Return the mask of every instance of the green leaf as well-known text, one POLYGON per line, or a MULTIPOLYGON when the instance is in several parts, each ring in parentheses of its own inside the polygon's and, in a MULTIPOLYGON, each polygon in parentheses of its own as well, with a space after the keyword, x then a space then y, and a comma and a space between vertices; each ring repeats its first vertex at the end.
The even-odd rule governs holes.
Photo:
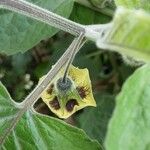
POLYGON ((140 60, 142 61, 149 62, 150 58, 150 32, 150 14, 147 13, 141 10, 133 10, 121 8, 118 8, 118 9, 115 15, 114 19, 108 28, 108 30, 106 31, 104 36, 97 41, 97 46, 100 48, 108 49, 116 51, 122 54, 124 54, 133 58, 136 60, 140 60))
POLYGON ((140 68, 127 80, 122 89, 120 94, 118 95, 116 103, 116 107, 112 118, 109 124, 109 126, 106 141, 105 140, 106 148, 108 150, 135 150, 133 149, 140 150, 149 150, 150 148, 150 77, 150 66, 149 64, 140 68))
POLYGON ((71 127, 72 126, 67 125, 61 121, 57 119, 52 118, 38 114, 31 112, 33 111, 28 111, 23 117, 18 124, 15 129, 6 140, 6 141, 2 148, 5 149, 32 149, 32 150, 42 149, 65 150, 67 149, 78 150, 84 149, 89 150, 99 150, 99 144, 95 141, 91 141, 84 132, 79 129, 71 127))
POLYGON ((83 131, 79 129, 66 124, 63 121, 50 117, 39 114, 32 110, 27 111, 23 116, 23 111, 21 106, 20 108, 18 103, 13 102, 8 93, 2 84, 0 84, 0 146, 4 149, 19 149, 17 150, 30 149, 34 150, 41 149, 66 150, 66 149, 79 150, 83 149, 90 150, 99 150, 100 146, 98 142, 90 139, 88 137, 83 131))
POLYGON ((79 23, 89 25, 89 24, 102 23, 100 24, 108 22, 111 20, 111 17, 98 12, 86 7, 81 5, 77 3, 75 3, 71 16, 71 20, 72 20, 79 23))
POLYGON ((101 143, 105 142, 104 141, 106 131, 109 118, 111 117, 112 111, 114 107, 114 96, 108 94, 104 94, 104 93, 102 94, 97 94, 96 93, 95 98, 97 102, 97 107, 93 109, 94 108, 85 108, 83 113, 80 114, 77 118, 78 127, 82 128, 90 137, 96 139, 101 143), (93 122, 90 124, 89 126, 89 122, 93 122))
POLYGON ((2 85, 1 81, 0 84, 0 143, 2 139, 1 139, 4 135, 5 136, 6 133, 10 125, 10 124, 16 116, 19 110, 17 107, 17 103, 14 103, 10 96, 3 85, 2 85))
MULTIPOLYGON (((8 55, 13 54, 19 52, 24 52, 28 50, 34 46, 42 40, 52 36, 59 31, 56 29, 38 21, 34 20, 31 19, 25 16, 9 11, 4 10, 0 10, 0 53, 4 53, 8 55)), ((73 5, 73 0, 29 0, 32 2, 38 5, 49 10, 65 17, 67 17, 70 15, 73 5)))
POLYGON ((150 1, 148 0, 115 0, 116 5, 119 6, 123 6, 128 8, 143 9, 149 11, 150 11, 150 1))

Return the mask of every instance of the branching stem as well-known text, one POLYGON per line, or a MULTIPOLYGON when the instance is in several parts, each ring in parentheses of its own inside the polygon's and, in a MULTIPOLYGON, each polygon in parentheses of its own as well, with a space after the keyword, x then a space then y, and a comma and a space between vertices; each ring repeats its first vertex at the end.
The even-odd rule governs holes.
MULTIPOLYGON (((9 126, 5 131, 0 137, 0 148, 4 142, 6 138, 14 128, 24 113, 31 108, 38 99, 43 91, 44 91, 56 75, 65 64, 66 64, 70 57, 72 53, 72 49, 76 46, 74 45, 78 45, 77 41, 79 41, 79 36, 77 39, 76 37, 66 51, 56 63, 47 74, 45 77, 35 88, 25 99, 21 104, 20 102, 20 110, 16 115, 16 117, 14 118, 9 126)), ((85 42, 81 42, 77 50, 76 49, 76 53, 81 47, 84 43, 85 42)))
MULTIPOLYGON (((68 49, 58 61, 56 64, 50 71, 46 76, 46 77, 27 97, 24 101, 24 105, 28 105, 29 106, 35 102, 40 96, 42 92, 47 86, 53 78, 68 60, 68 67, 74 58, 77 50, 82 46, 85 41, 83 43, 81 42, 84 37, 86 37, 90 39, 95 41, 101 37, 101 34, 104 28, 105 30, 108 24, 104 25, 90 26, 84 26, 80 24, 74 22, 60 16, 40 7, 28 2, 21 0, 0 0, 0 7, 3 8, 17 12, 30 17, 46 23, 52 26, 60 29, 70 33, 76 36, 79 36, 79 38, 76 38, 69 47, 68 49), (76 43, 78 43, 76 48, 76 43)), ((68 68, 66 68, 66 73, 67 75, 67 72, 68 68)), ((66 75, 64 75, 64 79, 65 77, 66 75)))
MULTIPOLYGON (((40 96, 43 91, 45 90, 52 80, 64 65, 67 63, 71 56, 72 52, 73 48, 74 50, 75 45, 79 44, 77 42, 79 38, 79 36, 77 39, 76 37, 66 51, 56 63, 47 74, 45 77, 37 86, 26 98, 22 103, 23 107, 28 109, 31 105, 33 105, 40 96)), ((80 43, 82 45, 78 45, 80 46, 76 49, 78 51, 81 47, 84 44, 80 43)))
MULTIPOLYGON (((26 1, 20 0, 0 0, 0 7, 6 9, 22 14, 34 19, 38 20, 56 28, 60 29, 71 34, 75 36, 79 36, 81 33, 85 33, 85 37, 90 40, 95 41, 101 37, 101 33, 95 30, 88 26, 79 24, 75 22, 74 22, 56 14, 49 11, 33 4, 26 1)), ((105 25, 99 25, 99 29, 102 31, 105 25)))
POLYGON ((41 94, 47 87, 56 75, 64 65, 68 62, 68 64, 66 70, 66 75, 68 69, 74 58, 78 50, 82 47, 85 42, 85 38, 84 37, 88 38, 91 40, 95 41, 99 38, 101 37, 101 31, 102 33, 104 27, 102 26, 96 26, 96 29, 93 29, 93 26, 85 26, 74 22, 60 16, 40 7, 28 2, 21 0, 0 0, 0 7, 6 9, 11 10, 15 12, 20 13, 27 16, 43 22, 48 24, 51 26, 58 28, 71 34, 79 37, 74 40, 66 51, 61 57, 47 74, 45 77, 36 87, 25 99, 20 105, 21 106, 20 110, 9 126, 1 136, 0 139, 0 146, 4 142, 7 137, 14 128, 24 113, 33 106, 33 105, 41 95, 41 94))
POLYGON ((22 14, 40 21, 50 25, 51 26, 58 28, 64 31, 68 32, 73 35, 78 36, 79 36, 81 32, 85 32, 85 26, 82 25, 74 22, 58 15, 49 11, 38 6, 33 4, 26 1, 20 0, 0 0, 0 7, 6 9, 17 12, 18 13, 22 14))

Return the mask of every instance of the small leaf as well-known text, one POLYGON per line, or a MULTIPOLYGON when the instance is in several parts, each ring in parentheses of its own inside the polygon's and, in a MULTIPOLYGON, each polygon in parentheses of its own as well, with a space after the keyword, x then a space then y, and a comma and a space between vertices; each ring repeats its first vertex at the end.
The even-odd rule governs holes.
POLYGON ((116 105, 116 107, 112 118, 109 124, 108 130, 107 137, 105 142, 107 150, 135 150, 133 149, 140 150, 149 150, 150 148, 150 77, 150 65, 148 64, 138 69, 125 83, 120 93, 117 98, 116 105))
POLYGON ((122 8, 118 8, 118 9, 115 15, 114 19, 108 28, 108 30, 102 35, 102 39, 100 38, 97 42, 97 46, 100 48, 108 49, 116 51, 121 54, 123 54, 129 56, 134 59, 140 61, 149 62, 150 60, 150 33, 150 14, 145 12, 141 10, 133 10, 122 8))
MULTIPOLYGON (((44 39, 52 36, 59 31, 56 29, 38 21, 34 20, 22 15, 9 11, 4 10, 0 10, 0 37, 0 53, 4 53, 8 55, 17 53, 18 52, 24 52, 28 50, 44 39)), ((49 10, 65 17, 69 17, 70 14, 73 6, 73 0, 46 0, 31 0, 31 2, 36 4, 36 5, 40 6, 49 10)))

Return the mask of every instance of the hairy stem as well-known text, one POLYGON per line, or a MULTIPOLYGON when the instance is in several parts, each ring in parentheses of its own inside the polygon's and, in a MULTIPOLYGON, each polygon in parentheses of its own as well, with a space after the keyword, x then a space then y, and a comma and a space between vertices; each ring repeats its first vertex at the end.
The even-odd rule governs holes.
MULTIPOLYGON (((70 58, 72 54, 72 51, 76 50, 75 51, 75 55, 79 49, 83 46, 84 42, 81 42, 80 41, 81 38, 82 37, 77 37, 79 38, 75 38, 73 42, 71 44, 66 51, 57 62, 51 69, 47 74, 45 77, 37 86, 26 98, 22 103, 22 106, 23 104, 25 108, 28 108, 29 107, 36 102, 36 101, 40 96, 41 93, 45 90, 52 80, 60 70, 68 61, 70 58), (80 46, 79 43, 79 41, 80 42, 80 46)), ((82 35, 84 35, 83 32, 82 35)))
POLYGON ((78 42, 74 47, 72 50, 71 56, 70 57, 67 63, 64 74, 63 78, 63 82, 67 82, 66 81, 67 74, 70 66, 70 63, 71 65, 73 61, 77 52, 78 52, 79 47, 80 47, 84 44, 86 40, 85 41, 84 35, 82 32, 79 36, 78 41, 76 42, 78 42))
POLYGON ((22 14, 35 19, 43 22, 50 25, 51 26, 58 28, 64 31, 68 32, 73 35, 78 36, 79 36, 81 32, 85 32, 85 26, 82 25, 74 22, 58 15, 40 7, 28 2, 21 0, 0 0, 0 7, 6 9, 17 12, 18 13, 22 14))
MULTIPOLYGON (((0 148, 4 142, 6 138, 14 128, 24 113, 33 106, 33 104, 37 101, 41 94, 47 87, 56 75, 60 70, 67 62, 71 56, 72 54, 72 50, 75 50, 72 48, 76 48, 75 53, 77 53, 79 49, 83 46, 84 42, 84 41, 79 44, 81 45, 78 45, 81 37, 77 37, 79 38, 75 38, 73 42, 71 44, 66 51, 56 63, 47 74, 45 77, 35 88, 25 99, 21 104, 20 102, 20 107, 21 107, 19 112, 17 113, 16 117, 15 117, 10 125, 0 138, 0 148)), ((81 34, 83 34, 82 32, 81 34)))
MULTIPOLYGON (((99 31, 97 31, 90 26, 88 26, 82 25, 67 19, 49 11, 33 4, 22 0, 0 0, 0 7, 6 9, 22 14, 34 19, 38 20, 56 28, 58 28, 69 33, 73 35, 78 36, 82 33, 85 33, 85 37, 90 40, 95 41, 100 38, 101 38, 101 32, 105 27, 106 29, 105 25, 99 25, 99 31)), ((106 25, 107 27, 107 24, 106 25)))

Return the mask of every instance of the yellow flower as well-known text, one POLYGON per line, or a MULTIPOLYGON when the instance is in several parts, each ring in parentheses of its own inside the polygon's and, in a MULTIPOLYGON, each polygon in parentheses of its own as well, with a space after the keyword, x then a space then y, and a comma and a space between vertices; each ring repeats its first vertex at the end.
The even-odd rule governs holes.
MULTIPOLYGON (((67 118, 77 111, 87 106, 96 106, 96 103, 93 96, 91 85, 91 83, 88 70, 86 69, 81 69, 77 68, 72 65, 71 65, 65 82, 62 81, 63 73, 64 75, 64 69, 65 67, 59 72, 45 91, 42 93, 41 97, 44 102, 45 102, 52 112, 56 114, 59 118, 67 118)), ((41 80, 43 77, 40 79, 41 80)))

